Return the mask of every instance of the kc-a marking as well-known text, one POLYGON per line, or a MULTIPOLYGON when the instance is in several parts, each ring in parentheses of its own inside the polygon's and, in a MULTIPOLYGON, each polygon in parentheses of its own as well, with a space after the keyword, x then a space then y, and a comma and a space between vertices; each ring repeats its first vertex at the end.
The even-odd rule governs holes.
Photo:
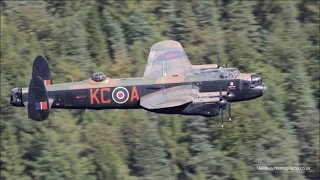
POLYGON ((111 99, 109 98, 105 98, 109 95, 111 96, 113 101, 118 104, 122 104, 127 102, 130 98, 130 102, 137 101, 139 100, 139 94, 137 90, 136 86, 133 86, 131 90, 131 95, 130 92, 124 87, 115 87, 111 94, 111 92, 110 88, 104 88, 90 89, 90 104, 107 104, 111 103, 111 99))
POLYGON ((101 89, 95 89, 95 91, 92 90, 94 89, 90 89, 90 103, 93 104, 101 104, 99 103, 106 104, 111 103, 111 99, 105 99, 104 97, 104 93, 106 92, 110 92, 110 88, 103 88, 101 89), (97 94, 100 90, 100 101, 99 98, 97 96, 97 94))

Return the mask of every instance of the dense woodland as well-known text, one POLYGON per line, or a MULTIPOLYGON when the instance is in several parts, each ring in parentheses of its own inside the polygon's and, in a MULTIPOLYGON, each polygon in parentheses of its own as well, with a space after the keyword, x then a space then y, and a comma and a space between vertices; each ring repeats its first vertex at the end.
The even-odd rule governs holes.
POLYGON ((300 1, 273 1, 269 0, 247 1, 180 1, 104 0, 82 1, 1 1, 1 160, 1 179, 6 180, 26 179, 47 180, 67 179, 130 180, 218 179, 241 180, 279 179, 286 180, 319 179, 319 1, 308 0, 300 1), (52 71, 53 83, 61 83, 87 79, 94 72, 101 71, 111 78, 124 77, 137 77, 143 75, 150 47, 158 41, 172 39, 181 42, 192 64, 216 63, 216 53, 220 54, 223 63, 228 63, 228 67, 237 67, 242 72, 257 72, 263 76, 263 80, 268 86, 268 92, 261 98, 246 102, 232 103, 233 122, 225 122, 225 127, 221 128, 219 118, 190 117, 179 115, 162 115, 139 110, 87 110, 52 110, 48 121, 36 122, 28 119, 26 108, 14 108, 10 106, 8 94, 13 87, 27 87, 30 81, 32 63, 37 54, 46 56, 52 71), (310 166, 312 171, 259 171, 256 166, 310 166))

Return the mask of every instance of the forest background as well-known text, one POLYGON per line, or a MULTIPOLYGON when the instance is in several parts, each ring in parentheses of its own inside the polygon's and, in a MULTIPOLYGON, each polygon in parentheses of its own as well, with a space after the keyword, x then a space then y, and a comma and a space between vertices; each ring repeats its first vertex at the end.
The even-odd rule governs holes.
POLYGON ((319 179, 319 1, 274 1, 268 0, 246 1, 153 1, 129 0, 109 1, 103 0, 89 1, 1 1, 1 157, 0 161, 1 179, 48 179, 98 179, 123 180, 146 179, 150 180, 165 179, 229 179, 234 180, 255 179, 319 179), (30 79, 33 59, 38 55, 46 56, 52 71, 53 83, 61 83, 86 79, 94 72, 101 71, 111 78, 142 76, 146 63, 150 47, 157 41, 172 39, 181 42, 192 64, 216 63, 216 53, 220 54, 223 63, 227 62, 229 67, 237 67, 242 72, 256 72, 261 74, 269 88, 267 93, 261 98, 246 102, 232 104, 233 121, 225 123, 225 127, 221 128, 218 117, 211 118, 153 114, 142 110, 103 110, 99 111, 71 110, 52 110, 48 120, 41 122, 35 122, 27 118, 27 111, 23 108, 14 108, 9 105, 8 94, 13 87, 27 87, 30 79), (258 170, 256 166, 290 166, 311 167, 310 171, 268 171, 258 170))

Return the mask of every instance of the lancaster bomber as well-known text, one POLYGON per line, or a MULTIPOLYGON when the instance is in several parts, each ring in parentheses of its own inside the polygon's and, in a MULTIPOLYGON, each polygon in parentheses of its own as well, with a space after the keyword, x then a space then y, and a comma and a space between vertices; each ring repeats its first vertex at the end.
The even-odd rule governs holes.
POLYGON ((262 77, 254 73, 249 74, 241 73, 235 68, 220 67, 219 58, 217 64, 195 65, 191 64, 182 46, 179 42, 171 40, 167 40, 156 43, 151 47, 146 68, 143 77, 112 79, 99 72, 92 75, 90 79, 76 82, 53 84, 52 78, 47 59, 43 56, 37 56, 34 61, 33 65, 32 76, 28 87, 24 88, 13 88, 10 94, 10 104, 14 106, 23 107, 27 107, 28 113, 28 117, 33 120, 40 121, 47 119, 51 108, 68 109, 92 109, 96 110, 107 109, 144 109, 151 112, 169 114, 196 115, 208 117, 213 117, 219 115, 223 127, 223 110, 228 108, 229 120, 231 120, 231 112, 230 103, 233 102, 251 100, 262 96, 267 87, 262 82, 262 77))

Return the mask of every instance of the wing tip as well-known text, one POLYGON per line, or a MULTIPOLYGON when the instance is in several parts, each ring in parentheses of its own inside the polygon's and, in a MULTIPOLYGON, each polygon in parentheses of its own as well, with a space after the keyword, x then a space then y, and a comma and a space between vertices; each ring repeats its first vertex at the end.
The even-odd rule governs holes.
POLYGON ((183 49, 181 43, 177 41, 173 40, 162 40, 164 41, 160 41, 151 46, 150 52, 151 51, 155 51, 160 49, 164 49, 173 48, 183 49))

